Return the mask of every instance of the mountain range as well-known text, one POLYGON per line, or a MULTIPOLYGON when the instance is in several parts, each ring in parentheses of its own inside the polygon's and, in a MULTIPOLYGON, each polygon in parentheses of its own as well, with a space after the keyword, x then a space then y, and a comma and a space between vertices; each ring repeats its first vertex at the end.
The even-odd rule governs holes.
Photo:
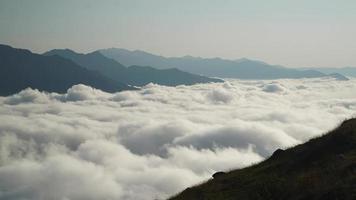
POLYGON ((152 82, 163 85, 174 86, 183 84, 188 85, 200 83, 217 82, 222 82, 222 79, 210 78, 181 71, 177 69, 156 69, 151 67, 135 66, 125 67, 115 60, 105 57, 98 51, 87 54, 80 54, 68 49, 62 50, 54 50, 47 52, 43 55, 34 53, 25 49, 19 49, 6 45, 0 45, 0 96, 11 95, 29 87, 43 91, 51 92, 64 93, 69 88, 77 84, 83 84, 108 92, 116 92, 124 90, 137 89, 132 86, 142 86, 152 82))
POLYGON ((247 59, 229 60, 218 58, 200 58, 188 56, 183 57, 169 58, 148 53, 141 51, 131 51, 123 49, 108 49, 100 50, 85 54, 75 52, 68 49, 55 49, 42 54, 37 54, 24 49, 18 49, 5 45, 0 45, 0 95, 10 95, 28 87, 50 92, 64 92, 73 85, 82 83, 108 92, 115 92, 130 89, 136 89, 132 86, 141 86, 151 83, 169 86, 184 85, 190 85, 199 83, 222 82, 221 78, 260 79, 295 78, 310 78, 331 76, 339 80, 349 80, 340 73, 326 74, 333 71, 325 73, 314 70, 299 70, 272 65, 259 61, 255 61, 247 59))
MULTIPOLYGON (((165 57, 156 55, 139 50, 131 51, 125 49, 114 48, 98 50, 105 56, 116 60, 125 65, 149 65, 160 69, 175 68, 188 72, 205 76, 213 77, 247 79, 269 79, 292 78, 312 78, 329 76, 329 75, 313 69, 302 70, 290 68, 277 65, 271 65, 263 62, 246 59, 230 60, 218 58, 204 58, 188 56, 180 57, 165 57)), ((334 73, 330 75, 346 80, 347 78, 340 74, 334 73)))
POLYGON ((222 82, 222 79, 210 78, 185 72, 174 68, 168 69, 155 69, 155 68, 143 65, 144 66, 133 66, 127 67, 121 64, 113 59, 108 58, 102 55, 99 51, 95 51, 91 53, 85 54, 77 53, 71 50, 67 49, 55 49, 42 54, 47 56, 52 55, 56 55, 70 60, 81 66, 90 70, 96 71, 113 80, 122 82, 130 85, 137 86, 141 86, 145 85, 149 83, 154 83, 162 85, 170 86, 185 85, 190 85, 200 83, 218 82, 222 82))
POLYGON ((98 73, 86 69, 67 59, 57 56, 45 56, 33 53, 28 50, 22 49, 16 49, 6 45, 0 45, 0 95, 4 96, 16 93, 24 89, 29 87, 41 90, 42 91, 63 93, 67 91, 67 89, 76 84, 83 84, 109 92, 115 92, 123 90, 133 89, 132 87, 120 82, 112 80, 98 73))
POLYGON ((265 199, 282 200, 286 199, 293 200, 329 200, 340 199, 349 200, 356 199, 356 119, 351 119, 345 121, 336 129, 324 135, 297 146, 284 150, 279 149, 274 152, 271 157, 260 163, 249 167, 228 172, 218 172, 213 175, 213 178, 202 184, 188 188, 169 200, 223 200, 241 199, 256 200, 265 199))

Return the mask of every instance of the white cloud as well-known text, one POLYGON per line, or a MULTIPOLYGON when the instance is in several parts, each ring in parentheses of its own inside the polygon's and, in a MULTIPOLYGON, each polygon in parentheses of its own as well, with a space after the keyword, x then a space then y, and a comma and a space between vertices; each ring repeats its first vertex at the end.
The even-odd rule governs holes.
POLYGON ((98 99, 102 97, 108 97, 108 95, 100 90, 98 90, 82 84, 79 84, 69 88, 66 94, 60 97, 61 100, 66 101, 81 101, 94 99, 98 99))
POLYGON ((279 147, 283 147, 290 146, 297 144, 299 141, 291 137, 284 132, 273 128, 253 123, 248 123, 241 121, 235 121, 236 125, 213 129, 200 133, 178 138, 175 142, 175 144, 185 146, 192 146, 199 149, 207 149, 222 148, 231 147, 239 149, 247 149, 252 143, 255 152, 265 157, 269 155, 276 149, 279 147))
POLYGON ((344 119, 355 116, 356 110, 356 80, 338 81, 331 79, 303 79, 299 80, 247 81, 230 80, 224 83, 201 84, 189 86, 168 87, 150 84, 137 91, 128 91, 111 94, 82 85, 73 86, 66 94, 46 93, 28 89, 9 97, 0 97, 0 199, 69 199, 73 200, 90 199, 162 199, 210 177, 214 172, 242 167, 259 161, 268 156, 276 149, 290 146, 304 141, 331 129, 344 119))
MULTIPOLYGON (((221 103, 227 103, 231 102, 234 98, 234 95, 228 92, 226 89, 222 88, 216 88, 218 89, 213 89, 207 94, 208 100, 209 98, 212 102, 221 103)), ((223 86, 227 87, 224 85, 223 85, 223 86)))
POLYGON ((271 93, 281 93, 285 91, 284 87, 281 85, 277 83, 271 83, 264 85, 262 89, 263 91, 271 93))
POLYGON ((2 189, 1 198, 4 199, 19 199, 23 198, 34 199, 78 199, 82 200, 111 199, 119 199, 122 193, 120 185, 115 180, 111 178, 111 174, 107 173, 102 167, 86 161, 73 158, 72 156, 62 155, 48 157, 44 160, 39 162, 26 160, 15 162, 10 165, 6 165, 0 168, 0 180, 5 180, 0 182, 0 185, 2 189))
POLYGON ((12 105, 16 105, 22 103, 47 103, 49 100, 46 94, 42 93, 36 89, 34 90, 30 88, 28 88, 22 91, 17 94, 13 95, 12 96, 5 99, 4 103, 7 104, 12 105))

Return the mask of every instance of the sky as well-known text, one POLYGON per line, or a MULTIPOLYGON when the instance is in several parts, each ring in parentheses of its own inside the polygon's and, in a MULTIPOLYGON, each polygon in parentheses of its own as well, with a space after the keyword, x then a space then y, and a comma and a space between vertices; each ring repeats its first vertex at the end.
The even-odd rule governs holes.
POLYGON ((260 161, 270 156, 276 149, 290 147, 327 132, 336 127, 344 120, 356 116, 356 93, 351 91, 356 91, 356 79, 341 82, 331 78, 319 78, 315 79, 287 79, 256 81, 228 80, 222 83, 199 84, 188 86, 167 87, 153 84, 146 85, 140 90, 125 91, 116 93, 108 93, 83 85, 74 85, 64 94, 48 93, 28 88, 14 95, 0 98, 0 199, 46 200, 50 199, 73 200, 98 200, 105 199, 140 200, 165 199, 188 187, 209 179, 217 171, 225 171, 244 167, 260 161))
POLYGON ((236 59, 244 57, 265 61, 272 64, 279 64, 292 67, 333 67, 356 66, 356 1, 352 0, 248 0, 226 0, 222 1, 214 0, 109 0, 102 1, 90 0, 33 0, 29 1, 21 0, 0 0, 0 43, 8 44, 20 48, 27 48, 40 53, 55 48, 68 48, 81 52, 89 52, 97 49, 114 47, 125 48, 132 50, 138 49, 165 56, 183 56, 188 55, 204 57, 219 57, 231 59, 236 59))

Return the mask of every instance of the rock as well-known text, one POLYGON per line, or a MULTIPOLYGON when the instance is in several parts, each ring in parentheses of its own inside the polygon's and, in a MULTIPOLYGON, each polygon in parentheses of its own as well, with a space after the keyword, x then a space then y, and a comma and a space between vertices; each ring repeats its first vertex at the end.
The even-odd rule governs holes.
POLYGON ((223 172, 219 171, 221 172, 217 172, 212 175, 213 178, 215 179, 220 178, 226 174, 227 173, 223 172))

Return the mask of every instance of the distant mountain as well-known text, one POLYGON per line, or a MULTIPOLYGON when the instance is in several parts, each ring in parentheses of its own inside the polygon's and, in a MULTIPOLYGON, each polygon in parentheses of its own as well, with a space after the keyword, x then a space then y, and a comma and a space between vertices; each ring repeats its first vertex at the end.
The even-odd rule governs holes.
POLYGON ((139 50, 131 51, 124 49, 115 48, 112 48, 108 49, 98 50, 105 56, 114 59, 119 62, 126 66, 138 65, 139 66, 153 66, 158 69, 177 68, 181 67, 180 66, 176 66, 171 64, 170 60, 165 57, 152 54, 142 51, 139 50))
POLYGON ((352 77, 356 77, 356 67, 344 67, 342 68, 304 68, 307 69, 311 69, 319 71, 323 73, 329 74, 334 73, 343 74, 341 75, 352 77))
POLYGON ((50 92, 64 93, 67 89, 76 84, 84 84, 108 92, 114 92, 128 89, 132 89, 132 88, 122 83, 110 79, 98 73, 85 69, 71 61, 58 56, 45 56, 33 53, 28 50, 20 49, 16 49, 6 45, 0 45, 0 95, 2 96, 16 93, 28 87, 50 92))
POLYGON ((156 69, 152 67, 140 66, 134 66, 126 67, 118 62, 112 59, 108 58, 104 56, 98 51, 86 54, 77 53, 71 50, 65 49, 57 49, 44 53, 44 55, 57 55, 69 59, 73 61, 79 65, 88 69, 97 71, 110 78, 128 84, 138 86, 142 86, 152 82, 158 84, 171 86, 182 85, 180 84, 189 85, 198 83, 219 82, 223 81, 219 79, 210 78, 185 72, 174 68, 170 69, 156 69))
POLYGON ((267 79, 290 78, 306 78, 323 77, 328 75, 315 70, 300 70, 282 67, 283 66, 270 65, 260 61, 255 61, 244 58, 245 59, 233 60, 229 60, 218 58, 204 58, 188 56, 180 57, 171 57, 169 58, 152 54, 137 50, 135 51, 131 51, 124 49, 110 48, 112 49, 104 49, 99 51, 104 55, 116 60, 126 65, 150 65, 160 69, 175 68, 192 73, 212 77, 228 78, 251 79, 267 79))
POLYGON ((330 77, 335 79, 337 79, 335 80, 346 81, 350 79, 341 74, 337 73, 331 73, 327 75, 330 77))
POLYGON ((176 196, 171 198, 171 200, 221 200, 234 199, 263 200, 267 199, 280 200, 305 200, 309 199, 318 200, 326 200, 343 199, 347 200, 356 199, 356 119, 351 119, 344 122, 337 128, 329 133, 318 138, 313 139, 305 143, 286 150, 276 150, 270 158, 258 164, 243 169, 235 170, 225 173, 223 172, 215 173, 214 178, 200 185, 189 188, 176 196))

